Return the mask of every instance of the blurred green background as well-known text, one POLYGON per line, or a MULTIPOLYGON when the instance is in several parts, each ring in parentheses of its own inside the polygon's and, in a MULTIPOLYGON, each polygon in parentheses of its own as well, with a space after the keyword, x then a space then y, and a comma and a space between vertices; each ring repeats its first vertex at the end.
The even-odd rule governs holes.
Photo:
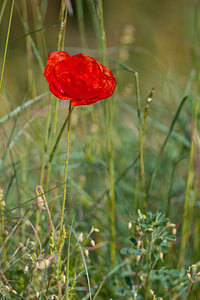
MULTIPOLYGON (((162 97, 162 101, 155 100, 154 105, 164 106, 167 105, 173 105, 176 97, 175 92, 173 89, 174 85, 181 88, 185 86, 189 70, 191 69, 192 59, 190 53, 191 44, 193 43, 191 33, 193 25, 193 20, 192 15, 194 7, 192 1, 177 0, 151 1, 138 1, 134 0, 118 1, 108 0, 104 2, 104 15, 107 40, 108 55, 114 57, 121 48, 121 54, 120 58, 125 59, 127 64, 137 70, 140 74, 142 85, 142 93, 144 97, 154 85, 156 89, 156 95, 163 96, 162 92, 167 80, 171 88, 170 95, 167 100, 162 97), (127 41, 123 38, 126 34, 128 27, 132 32, 132 36, 131 40, 127 41)), ((16 10, 14 10, 13 20, 10 37, 4 82, 9 86, 9 94, 13 99, 13 103, 20 104, 26 91, 27 83, 27 56, 23 25, 16 10)), ((58 26, 58 21, 60 1, 43 1, 43 9, 45 16, 40 28, 39 21, 34 19, 31 2, 27 0, 28 10, 28 31, 33 31, 52 24, 55 25, 45 30, 45 35, 47 43, 47 49, 49 53, 56 49, 58 26)), ((77 18, 75 1, 72 1, 73 14, 68 17, 65 45, 65 50, 72 54, 86 51, 81 49, 82 45, 77 18)), ((88 52, 98 58, 97 49, 96 36, 89 7, 89 1, 83 0, 84 8, 84 17, 87 39, 88 52)), ((0 53, 2 58, 5 43, 9 13, 9 5, 7 5, 4 18, 3 18, 0 29, 1 41, 0 53)), ((118 85, 121 92, 131 80, 127 77, 118 85)), ((32 36, 36 40, 41 38, 41 32, 37 33, 33 33, 32 36)), ((19 7, 19 11, 23 16, 22 5, 22 1, 17 1, 19 7)), ((40 54, 45 61, 46 58, 43 49, 38 48, 40 54)), ((43 80, 41 72, 38 72, 37 79, 43 80)), ((6 102, 1 111, 2 116, 5 112, 6 102)), ((38 89, 42 87, 39 84, 38 89)))

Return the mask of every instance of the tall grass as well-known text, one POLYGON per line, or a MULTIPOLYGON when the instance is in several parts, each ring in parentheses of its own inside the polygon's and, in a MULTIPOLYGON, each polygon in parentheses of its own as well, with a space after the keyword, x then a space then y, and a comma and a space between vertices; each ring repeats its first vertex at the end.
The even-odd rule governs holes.
POLYGON ((178 8, 177 2, 156 3, 157 10, 150 12, 155 4, 133 1, 133 6, 119 2, 101 1, 64 1, 57 2, 41 1, 4 1, 0 5, 1 43, 0 53, 1 57, 0 98, 1 102, 0 131, 0 286, 0 299, 162 299, 200 299, 199 274, 200 270, 199 243, 199 138, 199 85, 200 81, 199 62, 199 1, 187 3, 178 8), (117 80, 117 92, 110 98, 90 106, 72 108, 68 101, 61 101, 50 95, 43 73, 48 54, 54 50, 66 51, 71 54, 84 53, 98 59, 111 69, 117 80), (185 37, 176 20, 183 19, 183 6, 188 11, 184 19, 187 25, 185 37), (171 32, 169 18, 173 24, 173 33, 170 38, 160 23, 171 32), (172 60, 173 54, 176 58, 170 66, 167 61, 167 55, 172 60), (170 54, 176 43, 179 53, 170 54), (189 56, 192 63, 185 64, 189 56))

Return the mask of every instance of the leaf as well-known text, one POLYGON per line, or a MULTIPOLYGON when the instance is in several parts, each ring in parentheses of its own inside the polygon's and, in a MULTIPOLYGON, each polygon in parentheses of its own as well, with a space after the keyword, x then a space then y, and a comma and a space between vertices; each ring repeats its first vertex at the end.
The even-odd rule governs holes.
POLYGON ((175 241, 176 239, 176 237, 172 235, 169 235, 165 237, 168 241, 169 240, 175 241))
POLYGON ((121 296, 125 296, 128 292, 128 290, 124 288, 120 288, 118 291, 118 294, 121 296))
POLYGON ((131 289, 132 287, 132 281, 130 276, 125 276, 124 279, 127 286, 131 289))
POLYGON ((130 237, 132 238, 129 238, 129 241, 135 246, 137 246, 137 241, 134 237, 130 237))
POLYGON ((131 248, 125 248, 121 249, 120 253, 123 254, 135 254, 137 256, 141 254, 142 253, 138 250, 131 248))

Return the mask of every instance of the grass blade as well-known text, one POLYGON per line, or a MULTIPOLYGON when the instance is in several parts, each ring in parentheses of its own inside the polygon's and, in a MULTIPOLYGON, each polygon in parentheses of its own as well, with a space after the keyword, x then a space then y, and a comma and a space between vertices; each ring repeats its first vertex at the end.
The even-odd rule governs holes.
POLYGON ((10 119, 22 112, 24 109, 28 107, 34 103, 38 101, 42 98, 48 94, 48 92, 47 92, 45 93, 44 93, 36 97, 25 102, 25 103, 23 102, 21 106, 19 106, 12 111, 11 112, 0 119, 0 124, 2 124, 6 122, 10 119))

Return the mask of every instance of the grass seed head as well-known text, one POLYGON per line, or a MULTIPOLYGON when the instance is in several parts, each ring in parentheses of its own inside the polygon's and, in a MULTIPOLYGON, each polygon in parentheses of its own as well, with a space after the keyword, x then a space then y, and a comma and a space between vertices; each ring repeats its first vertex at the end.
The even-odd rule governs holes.
POLYGON ((2 201, 3 197, 3 190, 0 186, 0 203, 2 201))

